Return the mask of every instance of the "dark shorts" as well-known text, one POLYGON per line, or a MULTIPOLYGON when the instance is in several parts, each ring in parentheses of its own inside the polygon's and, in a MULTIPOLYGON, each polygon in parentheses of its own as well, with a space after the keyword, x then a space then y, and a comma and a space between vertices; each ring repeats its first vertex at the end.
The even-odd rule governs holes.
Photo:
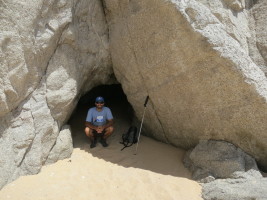
POLYGON ((95 138, 96 137, 100 137, 104 136, 105 132, 105 130, 101 133, 97 133, 96 129, 95 131, 94 129, 92 132, 95 138))

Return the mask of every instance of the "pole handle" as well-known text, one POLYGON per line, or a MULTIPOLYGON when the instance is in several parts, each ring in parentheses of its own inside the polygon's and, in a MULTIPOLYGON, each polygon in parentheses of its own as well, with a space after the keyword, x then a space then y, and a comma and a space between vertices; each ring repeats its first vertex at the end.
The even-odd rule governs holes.
POLYGON ((144 104, 144 106, 145 108, 147 104, 149 99, 149 96, 147 96, 144 104))

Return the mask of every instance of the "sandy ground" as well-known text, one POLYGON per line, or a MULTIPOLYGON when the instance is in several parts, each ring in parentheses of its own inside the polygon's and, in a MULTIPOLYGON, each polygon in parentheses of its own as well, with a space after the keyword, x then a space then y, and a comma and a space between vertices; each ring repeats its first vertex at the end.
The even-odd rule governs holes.
POLYGON ((185 151, 154 140, 144 136, 141 136, 137 154, 135 155, 135 145, 120 151, 123 146, 119 143, 121 134, 127 130, 129 126, 126 116, 121 116, 116 119, 115 132, 108 140, 109 146, 104 149, 99 142, 96 148, 90 149, 88 140, 83 133, 83 121, 85 112, 79 112, 79 117, 72 117, 71 122, 73 131, 74 149, 71 158, 63 160, 51 165, 43 167, 40 173, 36 175, 26 176, 20 178, 4 187, 0 192, 0 200, 62 200, 102 200, 109 199, 124 200, 128 199, 135 200, 157 199, 162 200, 201 200, 201 187, 197 182, 190 180, 191 174, 183 165, 182 160, 185 151))

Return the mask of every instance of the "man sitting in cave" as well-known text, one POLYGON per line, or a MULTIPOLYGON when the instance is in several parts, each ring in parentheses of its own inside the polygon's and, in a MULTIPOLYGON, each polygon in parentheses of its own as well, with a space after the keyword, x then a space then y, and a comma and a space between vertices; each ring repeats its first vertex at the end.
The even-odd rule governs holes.
POLYGON ((95 107, 90 108, 87 114, 85 125, 86 126, 85 130, 85 134, 89 137, 90 141, 91 141, 90 148, 92 148, 96 147, 98 137, 100 137, 100 143, 101 143, 103 147, 107 147, 108 145, 106 141, 107 137, 108 137, 112 134, 114 130, 113 125, 113 116, 110 109, 109 108, 104 106, 104 98, 102 97, 97 97, 95 101, 95 107))

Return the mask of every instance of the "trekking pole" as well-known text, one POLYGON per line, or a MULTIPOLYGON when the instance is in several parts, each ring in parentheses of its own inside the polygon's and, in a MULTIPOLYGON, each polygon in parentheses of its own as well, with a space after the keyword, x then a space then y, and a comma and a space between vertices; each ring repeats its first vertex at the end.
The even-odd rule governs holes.
POLYGON ((134 155, 137 155, 137 151, 140 137, 142 127, 144 119, 146 107, 147 104, 149 99, 149 96, 147 96, 144 104, 144 110, 141 123, 138 135, 137 145, 136 146, 136 150, 134 155))

